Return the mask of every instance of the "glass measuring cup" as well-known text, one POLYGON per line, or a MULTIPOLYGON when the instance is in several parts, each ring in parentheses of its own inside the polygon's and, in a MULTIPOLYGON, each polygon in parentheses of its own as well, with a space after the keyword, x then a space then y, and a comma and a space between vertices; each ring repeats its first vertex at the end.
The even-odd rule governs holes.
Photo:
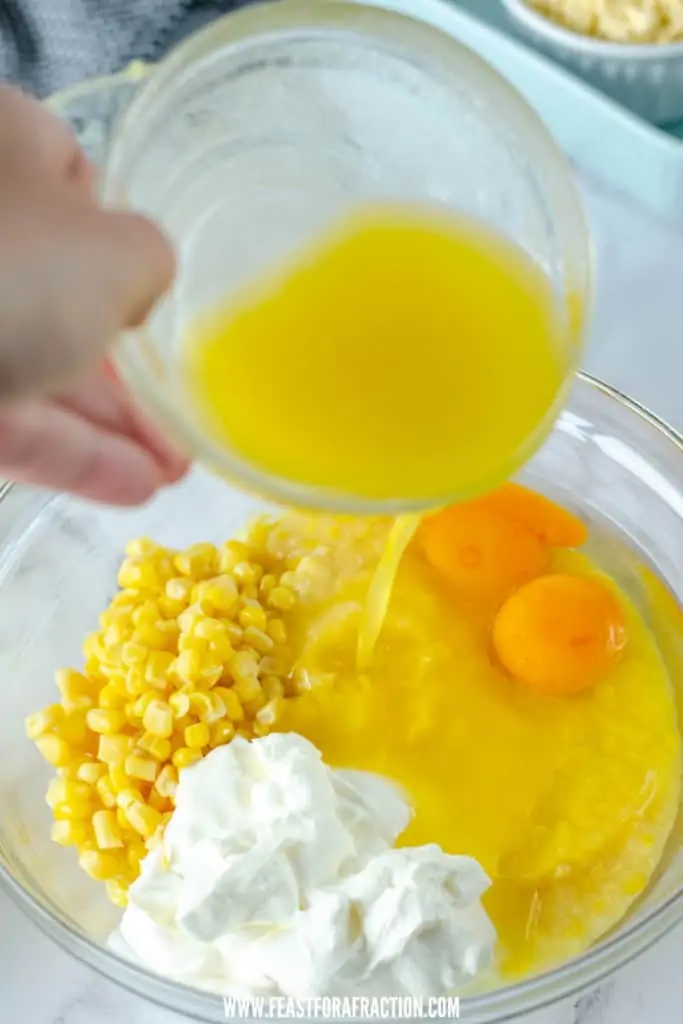
POLYGON ((145 328, 122 339, 117 358, 123 376, 146 408, 200 460, 242 487, 281 502, 360 513, 413 511, 469 496, 451 492, 422 501, 397 494, 389 499, 372 499, 296 483, 267 474, 214 440, 204 428, 184 386, 180 355, 186 325, 199 312, 231 294, 359 204, 378 201, 435 203, 483 223, 527 252, 550 280, 557 306, 568 325, 561 354, 565 383, 538 429, 514 452, 507 471, 520 467, 543 440, 562 405, 580 354, 581 323, 590 299, 589 237, 569 166, 538 119, 511 87, 476 56, 430 26, 376 7, 345 2, 309 3, 304 0, 282 0, 228 15, 190 39, 157 68, 137 93, 112 138, 104 171, 104 196, 110 204, 131 206, 154 217, 168 232, 180 254, 177 282, 145 328))

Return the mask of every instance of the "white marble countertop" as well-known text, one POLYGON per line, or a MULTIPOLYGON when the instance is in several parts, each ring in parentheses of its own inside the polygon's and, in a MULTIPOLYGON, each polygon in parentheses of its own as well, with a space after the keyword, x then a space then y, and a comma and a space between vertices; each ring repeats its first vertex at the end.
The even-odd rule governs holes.
MULTIPOLYGON (((632 395, 683 431, 683 278, 683 233, 657 221, 598 183, 583 180, 597 247, 598 301, 591 349, 586 364, 589 370, 632 395)), ((104 980, 70 958, 40 934, 4 896, 0 894, 0 1020, 6 1024, 171 1024, 181 1018, 166 1010, 160 1010, 104 980)), ((528 1018, 529 1024, 667 1024, 679 1018, 683 999, 683 928, 601 988, 576 1003, 528 1018)))

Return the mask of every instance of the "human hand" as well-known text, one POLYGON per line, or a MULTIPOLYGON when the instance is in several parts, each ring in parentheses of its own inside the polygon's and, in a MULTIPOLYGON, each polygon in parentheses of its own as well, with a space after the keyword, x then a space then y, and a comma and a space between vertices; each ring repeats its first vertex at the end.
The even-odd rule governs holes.
POLYGON ((188 463, 139 413, 104 357, 119 332, 141 324, 174 277, 174 257, 167 240, 153 224, 136 214, 103 210, 96 201, 92 169, 67 127, 40 104, 14 89, 0 86, 0 476, 120 505, 142 504, 160 488, 181 478, 188 463))

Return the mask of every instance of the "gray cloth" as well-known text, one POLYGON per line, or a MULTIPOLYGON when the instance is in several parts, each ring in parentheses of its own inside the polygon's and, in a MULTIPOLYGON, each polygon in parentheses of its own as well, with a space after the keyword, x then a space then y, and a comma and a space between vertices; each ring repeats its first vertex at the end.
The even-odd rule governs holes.
POLYGON ((240 4, 240 0, 0 0, 0 78, 20 84, 42 96, 82 80, 118 70, 134 59, 154 60, 184 34, 213 17, 240 4))

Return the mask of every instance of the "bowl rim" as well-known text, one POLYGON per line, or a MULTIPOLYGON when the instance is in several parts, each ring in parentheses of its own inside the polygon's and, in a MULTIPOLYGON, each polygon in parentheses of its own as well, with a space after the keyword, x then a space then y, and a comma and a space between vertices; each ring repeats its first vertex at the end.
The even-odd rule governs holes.
MULTIPOLYGON (((616 931, 581 956, 540 975, 491 992, 461 999, 462 1013, 474 1021, 509 1021, 572 997, 596 984, 646 951, 676 926, 683 917, 683 886, 661 904, 620 931, 616 931)), ((152 973, 89 938, 66 921, 56 917, 10 873, 9 869, 0 860, 0 888, 39 929, 69 954, 123 988, 175 1011, 188 1013, 199 1020, 216 1019, 202 1015, 212 1009, 215 1013, 227 1007, 224 998, 152 973), (193 1001, 192 1011, 183 1007, 188 1001, 193 1001)), ((591 374, 578 372, 577 383, 595 393, 600 399, 615 403, 628 413, 647 423, 683 456, 683 436, 646 407, 591 374)), ((0 485, 0 502, 21 485, 3 481, 0 485)))
POLYGON ((543 36, 557 45, 578 53, 582 52, 615 60, 633 60, 638 61, 669 60, 683 57, 683 40, 659 43, 623 43, 585 35, 553 20, 536 9, 526 0, 502 0, 503 5, 513 18, 538 35, 543 36))

